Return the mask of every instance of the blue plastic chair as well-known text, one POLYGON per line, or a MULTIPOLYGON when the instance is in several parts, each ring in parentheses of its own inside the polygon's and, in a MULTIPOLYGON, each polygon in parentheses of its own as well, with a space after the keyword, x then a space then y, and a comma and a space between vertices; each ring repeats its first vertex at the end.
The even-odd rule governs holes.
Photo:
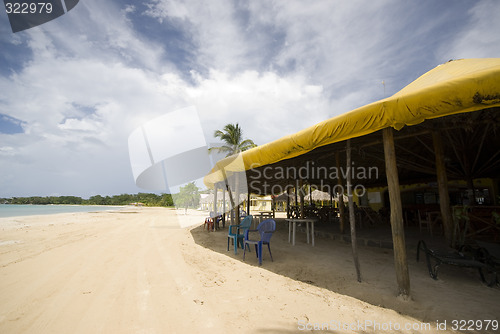
POLYGON ((249 229, 252 223, 252 215, 247 215, 239 225, 229 225, 228 240, 228 244, 227 249, 229 252, 229 245, 230 239, 234 239, 234 253, 237 254, 238 243, 239 244, 241 244, 241 247, 244 248, 244 242, 243 244, 244 236, 245 232, 249 229))
POLYGON ((245 254, 247 246, 250 252, 250 244, 255 245, 256 254, 259 261, 259 265, 262 265, 262 245, 267 245, 272 261, 273 261, 272 255, 270 247, 270 240, 276 228, 276 223, 274 219, 267 219, 259 224, 256 230, 249 230, 245 231, 244 248, 243 261, 245 258, 245 254), (260 236, 260 240, 249 240, 249 232, 259 232, 260 236))

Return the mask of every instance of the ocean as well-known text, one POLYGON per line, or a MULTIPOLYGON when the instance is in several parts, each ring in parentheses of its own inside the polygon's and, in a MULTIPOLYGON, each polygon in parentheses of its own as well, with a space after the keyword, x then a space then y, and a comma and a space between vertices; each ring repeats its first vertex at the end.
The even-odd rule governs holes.
POLYGON ((85 205, 18 205, 0 204, 0 218, 20 216, 42 215, 57 214, 62 213, 85 212, 107 211, 116 210, 124 208, 120 206, 107 206, 85 205))

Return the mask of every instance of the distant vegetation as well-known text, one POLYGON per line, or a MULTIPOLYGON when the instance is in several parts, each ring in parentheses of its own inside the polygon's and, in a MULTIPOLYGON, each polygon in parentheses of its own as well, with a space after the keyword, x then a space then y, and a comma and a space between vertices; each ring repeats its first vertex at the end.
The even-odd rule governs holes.
POLYGON ((191 182, 180 188, 179 193, 175 194, 174 193, 175 205, 179 207, 190 208, 198 208, 200 200, 200 195, 199 188, 195 184, 195 182, 191 182))
POLYGON ((159 195, 150 193, 139 193, 137 194, 126 194, 111 196, 105 196, 97 195, 93 196, 88 199, 84 199, 74 196, 58 196, 38 197, 40 196, 25 197, 0 198, 0 203, 7 204, 33 204, 37 205, 60 204, 87 205, 126 205, 134 203, 141 203, 145 206, 162 206, 166 207, 174 205, 171 194, 163 194, 159 195))

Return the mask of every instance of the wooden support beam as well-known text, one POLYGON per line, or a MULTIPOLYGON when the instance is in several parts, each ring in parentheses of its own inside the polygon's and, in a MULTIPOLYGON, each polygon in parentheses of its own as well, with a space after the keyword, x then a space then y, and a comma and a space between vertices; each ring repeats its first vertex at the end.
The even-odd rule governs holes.
POLYGON ((222 187, 223 202, 222 211, 222 218, 223 226, 225 226, 226 218, 226 197, 225 199, 226 191, 228 189, 224 189, 224 187, 222 187))
POLYGON ((491 155, 490 157, 486 162, 482 163, 482 167, 477 169, 476 174, 479 175, 485 171, 486 170, 494 168, 499 162, 499 160, 495 161, 500 154, 500 151, 495 152, 497 153, 491 155))
POLYGON ((224 170, 222 170, 223 175, 225 184, 225 187, 228 193, 230 203, 230 215, 229 213, 230 223, 233 224, 234 224, 233 215, 234 204, 233 195, 231 188, 230 180, 226 174, 224 170))
MULTIPOLYGON (((429 134, 429 130, 423 130, 423 131, 412 133, 411 133, 404 135, 400 135, 396 137, 394 137, 394 141, 402 139, 412 138, 413 137, 417 137, 421 135, 424 135, 429 134)), ((358 147, 361 149, 368 147, 375 146, 379 145, 383 143, 383 140, 372 140, 374 141, 370 141, 370 143, 364 144, 358 147)))
POLYGON ((420 154, 419 154, 410 149, 406 148, 404 145, 400 145, 396 144, 395 145, 398 149, 399 150, 404 151, 408 153, 415 158, 417 158, 423 161, 428 163, 426 164, 432 164, 435 162, 431 159, 426 158, 420 154))
POLYGON ((249 189, 248 188, 247 201, 247 215, 250 215, 251 201, 251 194, 249 189))
MULTIPOLYGON (((416 160, 412 160, 402 158, 398 160, 398 166, 405 169, 422 173, 430 174, 431 175, 435 174, 435 168, 431 167, 433 165, 423 164, 417 163, 416 160)), ((434 164, 434 162, 431 163, 434 164)))
MULTIPOLYGON (((294 187, 295 192, 294 190, 295 196, 295 201, 294 206, 295 206, 297 210, 298 208, 298 192, 299 182, 300 181, 296 180, 295 189, 294 187)), ((301 216, 297 217, 298 218, 301 216)))
POLYGON ((477 147, 476 156, 474 161, 472 165, 472 171, 475 171, 477 163, 482 152, 483 145, 487 136, 489 135, 489 124, 487 124, 482 134, 482 137, 479 146, 477 147))
POLYGON ((445 163, 445 160, 441 135, 439 131, 433 131, 432 135, 435 154, 436 164, 437 179, 440 203, 440 208, 445 238, 448 245, 451 245, 452 241, 453 225, 448 187, 448 181, 445 163))
POLYGON ((290 190, 291 190, 290 188, 286 188, 287 190, 286 189, 287 199, 287 218, 291 218, 290 213, 290 190))
POLYGON ((214 201, 213 206, 213 210, 216 216, 218 211, 217 204, 217 193, 218 185, 216 182, 214 185, 214 195, 213 199, 214 201))
POLYGON ((416 136, 415 139, 420 142, 421 145, 427 149, 430 153, 434 153, 434 152, 431 147, 430 148, 428 144, 427 146, 427 143, 422 140, 419 136, 416 136))
POLYGON ((304 213, 304 196, 303 185, 303 181, 301 180, 299 180, 299 185, 300 189, 299 193, 300 201, 300 218, 305 218, 304 213))
POLYGON ((238 225, 240 224, 240 182, 239 178, 240 176, 239 172, 235 172, 234 174, 235 178, 235 189, 236 197, 235 216, 235 224, 238 225))
POLYGON ((459 161, 460 165, 462 169, 462 175, 466 176, 466 169, 464 163, 463 158, 461 154, 459 154, 458 147, 464 147, 457 144, 457 141, 455 137, 452 137, 452 134, 449 132, 451 131, 445 131, 446 134, 455 154, 457 161, 459 161))
POLYGON ((356 227, 354 206, 352 189, 351 156, 351 150, 350 139, 348 139, 346 144, 347 170, 347 181, 346 179, 347 187, 347 192, 349 203, 349 217, 350 223, 351 241, 353 257, 354 262, 357 276, 357 281, 361 283, 361 275, 359 262, 357 250, 356 227))
POLYGON ((391 127, 383 129, 383 137, 386 168, 386 174, 388 185, 391 214, 391 224, 394 252, 395 269, 398 287, 398 293, 406 299, 410 297, 410 283, 405 242, 402 206, 395 150, 393 132, 391 127))
MULTIPOLYGON (((338 207, 339 211, 340 219, 339 225, 340 224, 339 228, 341 234, 344 234, 345 218, 345 210, 343 198, 345 193, 341 192, 343 193, 339 193, 338 207)), ((340 164, 340 154, 337 150, 336 157, 336 165, 337 171, 341 171, 340 164)), ((339 189, 344 189, 344 186, 342 177, 342 173, 339 173, 338 177, 338 181, 339 189)))

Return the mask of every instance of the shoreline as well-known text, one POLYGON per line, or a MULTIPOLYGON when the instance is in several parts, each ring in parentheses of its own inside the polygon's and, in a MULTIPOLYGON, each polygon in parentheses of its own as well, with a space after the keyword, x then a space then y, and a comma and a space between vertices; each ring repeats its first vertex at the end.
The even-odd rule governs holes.
POLYGON ((66 212, 26 215, 20 216, 14 216, 0 217, 0 230, 8 228, 16 228, 24 226, 42 226, 64 224, 64 218, 68 218, 71 220, 77 218, 78 223, 84 224, 92 220, 79 219, 76 217, 85 218, 85 216, 92 217, 93 213, 100 218, 100 214, 113 213, 122 213, 120 214, 147 212, 156 214, 169 213, 175 213, 169 218, 176 223, 179 228, 188 228, 195 225, 204 218, 208 216, 209 212, 200 210, 188 209, 188 215, 185 216, 184 209, 177 209, 173 207, 156 207, 134 206, 117 206, 116 209, 89 211, 82 211, 66 212), (195 216, 198 220, 192 221, 195 216))
POLYGON ((107 205, 81 204, 83 205, 77 204, 0 204, 0 219, 4 218, 36 216, 53 215, 71 213, 88 212, 92 212, 94 211, 81 210, 74 211, 52 212, 38 212, 23 214, 19 215, 19 214, 5 216, 1 215, 7 213, 1 209, 5 209, 5 207, 12 208, 16 208, 16 209, 24 207, 29 208, 38 208, 44 210, 41 208, 53 208, 57 207, 64 208, 82 208, 89 209, 89 207, 102 208, 94 212, 109 211, 124 209, 128 207, 134 207, 127 205, 107 205), (1 206, 5 206, 4 208, 1 206))

